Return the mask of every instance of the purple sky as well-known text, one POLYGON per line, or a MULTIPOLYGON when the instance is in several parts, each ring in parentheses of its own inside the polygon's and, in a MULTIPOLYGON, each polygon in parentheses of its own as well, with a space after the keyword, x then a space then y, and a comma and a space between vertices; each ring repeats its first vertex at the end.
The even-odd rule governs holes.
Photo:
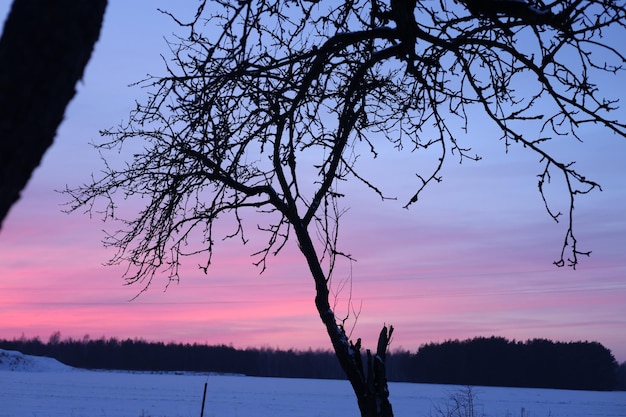
MULTIPOLYGON (((599 129, 584 131, 585 144, 568 143, 558 151, 577 161, 580 171, 602 184, 604 191, 581 197, 576 207, 577 232, 581 248, 594 251, 575 271, 551 265, 558 257, 564 229, 547 216, 537 190, 538 159, 517 148, 506 154, 495 133, 470 130, 467 140, 484 158, 480 163, 449 164, 442 183, 427 189, 417 205, 406 211, 402 206, 410 196, 408 163, 404 156, 385 152, 370 168, 399 200, 384 203, 358 185, 349 185, 350 197, 343 203, 351 209, 343 218, 342 248, 358 259, 352 266, 352 289, 339 287, 351 273, 346 265, 335 280, 338 315, 346 314, 349 299, 360 313, 353 333, 371 348, 383 322, 396 326, 392 348, 416 349, 424 342, 496 335, 512 339, 545 338, 562 341, 595 340, 612 350, 618 361, 626 361, 626 181, 626 141, 599 129)), ((216 264, 206 277, 189 261, 180 283, 165 290, 166 280, 156 280, 149 291, 131 302, 141 287, 123 286, 122 269, 102 266, 111 253, 101 247, 102 229, 115 227, 79 214, 61 214, 64 197, 53 190, 87 181, 102 165, 88 142, 98 139, 98 131, 124 121, 135 100, 146 92, 129 84, 162 69, 159 54, 167 51, 163 37, 170 35, 176 27, 154 8, 170 8, 168 0, 125 1, 111 0, 100 41, 54 143, 18 203, 13 207, 0 233, 0 338, 41 336, 45 341, 54 330, 78 339, 84 335, 169 341, 291 348, 330 348, 313 304, 314 288, 303 259, 293 246, 271 261, 262 276, 250 257, 262 237, 253 236, 251 248, 232 241, 217 247, 216 264)), ((626 97, 624 75, 603 86, 619 97, 626 97)), ((0 17, 5 18, 9 4, 0 4, 0 17)), ((621 108, 615 117, 624 120, 625 110, 621 108)))

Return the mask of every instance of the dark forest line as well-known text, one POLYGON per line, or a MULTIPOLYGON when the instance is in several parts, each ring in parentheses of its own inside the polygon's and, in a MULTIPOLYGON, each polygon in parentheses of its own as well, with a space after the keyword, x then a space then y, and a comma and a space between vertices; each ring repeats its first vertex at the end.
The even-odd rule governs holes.
MULTIPOLYGON (((389 354, 387 361, 387 376, 390 381, 399 382, 570 389, 585 390, 626 390, 626 361, 619 366, 610 350, 596 342, 554 342, 543 338, 524 341, 512 341, 499 337, 478 337, 462 341, 457 340, 422 345, 416 352, 396 351, 389 354)), ((16 350, 28 355, 49 356, 75 368, 167 372, 173 371, 227 373, 269 377, 332 379, 346 379, 333 352, 322 350, 284 350, 269 348, 238 349, 233 346, 152 342, 136 339, 101 338, 93 340, 86 336, 82 339, 61 338, 60 332, 55 332, 46 343, 39 338, 0 340, 0 349, 16 350)))

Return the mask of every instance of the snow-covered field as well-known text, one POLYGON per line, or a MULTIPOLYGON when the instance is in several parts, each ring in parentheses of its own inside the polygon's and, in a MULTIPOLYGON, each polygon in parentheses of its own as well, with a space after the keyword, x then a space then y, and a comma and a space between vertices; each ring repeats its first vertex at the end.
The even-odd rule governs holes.
MULTIPOLYGON (((204 384, 208 383, 204 417, 346 417, 359 415, 347 381, 263 378, 240 376, 106 372, 78 370, 63 365, 51 359, 26 356, 13 352, 0 350, 0 417, 57 417, 155 417, 200 416, 204 384)), ((474 387, 476 417, 626 417, 626 392, 602 392, 474 387)), ((446 400, 456 393, 463 392, 467 388, 450 386, 400 383, 390 384, 394 414, 399 417, 440 417, 434 406, 445 408, 446 400)))

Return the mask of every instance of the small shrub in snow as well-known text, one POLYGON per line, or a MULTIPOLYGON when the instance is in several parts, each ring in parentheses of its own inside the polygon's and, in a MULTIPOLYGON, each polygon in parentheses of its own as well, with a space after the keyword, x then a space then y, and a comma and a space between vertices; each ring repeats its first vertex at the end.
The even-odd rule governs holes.
POLYGON ((476 396, 478 396, 470 385, 464 388, 451 393, 443 404, 437 404, 433 405, 430 417, 485 417, 485 413, 477 410, 476 396))

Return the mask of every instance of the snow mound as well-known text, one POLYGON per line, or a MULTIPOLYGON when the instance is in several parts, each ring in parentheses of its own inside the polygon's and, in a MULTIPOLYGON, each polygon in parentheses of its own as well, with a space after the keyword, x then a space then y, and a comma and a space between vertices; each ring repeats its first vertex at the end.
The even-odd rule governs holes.
POLYGON ((74 369, 52 358, 36 356, 25 355, 20 352, 0 349, 0 371, 13 371, 36 372, 57 372, 70 371, 74 369))

